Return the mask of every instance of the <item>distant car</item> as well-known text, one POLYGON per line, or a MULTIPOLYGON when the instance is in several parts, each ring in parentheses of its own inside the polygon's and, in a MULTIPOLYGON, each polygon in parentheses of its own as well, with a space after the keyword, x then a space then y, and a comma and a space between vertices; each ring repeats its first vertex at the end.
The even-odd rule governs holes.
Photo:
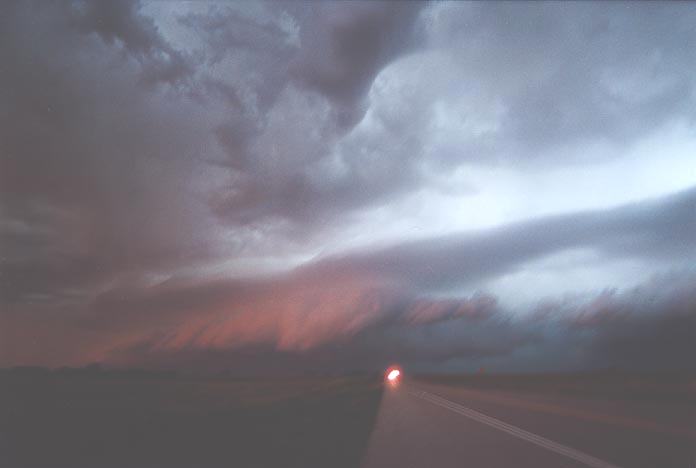
POLYGON ((387 382, 393 385, 395 385, 399 383, 401 379, 402 375, 402 374, 401 370, 397 367, 394 367, 394 366, 387 369, 385 376, 387 382))

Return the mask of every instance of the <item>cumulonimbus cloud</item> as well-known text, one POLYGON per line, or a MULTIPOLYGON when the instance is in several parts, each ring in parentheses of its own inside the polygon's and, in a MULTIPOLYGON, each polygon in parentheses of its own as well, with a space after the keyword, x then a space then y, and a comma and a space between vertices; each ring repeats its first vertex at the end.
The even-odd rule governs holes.
MULTIPOLYGON (((484 362, 578 366, 625 362, 647 342, 655 352, 641 361, 654 367, 669 361, 684 364, 693 314, 689 264, 693 264, 696 233, 696 193, 687 174, 668 174, 659 198, 642 197, 627 205, 607 199, 601 206, 615 208, 578 211, 560 204, 543 216, 504 212, 493 228, 460 230, 462 224, 417 237, 401 231, 385 240, 377 232, 406 215, 393 207, 425 192, 443 193, 460 181, 449 176, 480 168, 519 171, 522 178, 555 168, 600 167, 608 160, 627 159, 614 191, 637 184, 630 176, 632 144, 677 122, 689 129, 694 117, 694 48, 693 10, 681 5, 538 5, 342 3, 338 4, 166 4, 131 2, 4 2, 0 7, 0 109, 0 364, 78 364, 93 360, 133 364, 190 362, 207 355, 211 366, 291 363, 295 366, 370 368, 393 358, 440 369, 484 362), (488 288, 492 282, 526 270, 531 263, 576 249, 591 252, 597 270, 618 262, 629 263, 634 272, 679 272, 671 280, 644 286, 651 294, 581 292, 577 303, 562 299, 567 291, 543 291, 550 299, 532 311, 533 322, 488 288)), ((485 188, 474 172, 466 191, 473 196, 485 188)), ((682 141, 645 157, 656 164, 682 141)), ((604 286, 609 292, 616 281, 609 271, 604 286)), ((495 210, 496 197, 477 214, 495 210)))

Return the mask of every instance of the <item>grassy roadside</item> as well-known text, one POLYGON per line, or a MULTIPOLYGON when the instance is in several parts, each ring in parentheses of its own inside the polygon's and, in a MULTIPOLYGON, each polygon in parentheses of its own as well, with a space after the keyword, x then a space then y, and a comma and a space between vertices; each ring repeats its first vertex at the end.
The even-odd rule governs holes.
POLYGON ((619 371, 600 371, 598 372, 571 373, 521 374, 512 374, 420 375, 415 377, 427 382, 451 385, 460 385, 478 389, 490 389, 519 392, 574 396, 640 400, 645 399, 652 400, 657 399, 679 403, 696 403, 696 375, 684 373, 635 373, 619 371))
POLYGON ((364 377, 259 380, 203 379, 139 376, 34 374, 20 375, 6 372, 0 375, 0 466, 25 467, 119 468, 172 467, 352 467, 358 465, 370 434, 381 396, 380 379, 364 377))

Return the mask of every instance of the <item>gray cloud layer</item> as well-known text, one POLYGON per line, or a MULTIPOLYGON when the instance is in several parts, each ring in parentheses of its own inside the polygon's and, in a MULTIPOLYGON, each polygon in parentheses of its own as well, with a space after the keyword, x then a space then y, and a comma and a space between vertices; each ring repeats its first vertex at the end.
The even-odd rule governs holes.
MULTIPOLYGON (((469 187, 450 176, 484 170, 516 171, 529 179, 557 168, 598 167, 624 157, 644 139, 679 124, 694 134, 696 9, 687 4, 491 4, 483 3, 197 4, 117 2, 4 2, 0 8, 0 284, 1 366, 22 363, 78 363, 94 359, 133 363, 234 365, 245 369, 258 361, 269 369, 290 362, 298 368, 363 367, 398 359, 426 368, 472 367, 490 359, 502 368, 575 365, 629 364, 631 353, 652 349, 642 362, 652 367, 683 360, 694 325, 693 267, 696 256, 696 193, 693 188, 603 209, 515 217, 516 223, 410 239, 406 234, 346 250, 338 247, 349 232, 379 231, 400 219, 398 206, 424 193, 483 193, 488 182, 473 176, 469 187), (490 286, 542 260, 580 250, 593 253, 585 277, 604 271, 608 292, 619 282, 607 265, 630 261, 660 281, 644 286, 659 298, 623 290, 605 295, 581 289, 575 306, 562 298, 571 289, 543 291, 545 312, 511 309, 490 286), (578 349, 557 354, 557 363, 540 358, 550 349, 578 349), (585 314, 598 300, 613 312, 585 314), (528 321, 529 312, 546 319, 528 321)), ((649 157, 655 165, 668 153, 649 157)))

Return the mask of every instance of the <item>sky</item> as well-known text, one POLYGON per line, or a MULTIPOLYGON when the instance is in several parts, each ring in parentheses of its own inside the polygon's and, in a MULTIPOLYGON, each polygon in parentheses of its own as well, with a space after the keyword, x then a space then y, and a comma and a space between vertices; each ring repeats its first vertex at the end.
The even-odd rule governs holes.
POLYGON ((79 366, 89 364, 247 374, 371 371, 397 362, 409 370, 432 372, 530 372, 619 368, 646 370, 696 369, 696 5, 685 2, 389 3, 5 1, 0 10, 0 365, 79 366))

